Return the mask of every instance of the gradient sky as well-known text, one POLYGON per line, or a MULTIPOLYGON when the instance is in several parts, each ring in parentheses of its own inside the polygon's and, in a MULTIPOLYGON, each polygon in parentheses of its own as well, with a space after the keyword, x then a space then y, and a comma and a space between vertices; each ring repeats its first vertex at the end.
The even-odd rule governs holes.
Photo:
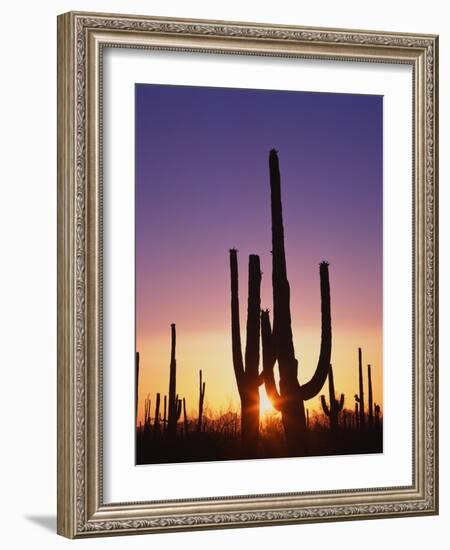
MULTIPOLYGON (((346 393, 346 407, 354 408, 353 394, 357 393, 357 347, 362 346, 364 364, 372 363, 375 402, 382 403, 382 96, 136 84, 136 346, 141 355, 140 415, 142 419, 144 396, 168 392, 170 350, 170 323, 177 324, 177 393, 186 397, 188 411, 196 409, 198 397, 198 370, 202 367, 206 384, 206 403, 212 411, 239 405, 231 357, 229 248, 238 248, 242 340, 245 344, 248 254, 260 254, 263 274, 261 306, 272 308, 271 273, 271 231, 268 153, 272 147, 279 151, 288 274, 291 288, 291 309, 295 344, 301 382, 306 382, 316 368, 320 343, 319 261, 329 260, 333 337, 332 363, 334 368, 336 391, 346 393)), ((306 404, 311 409, 320 409, 317 397, 306 404)), ((263 395, 263 409, 269 407, 263 395)), ((322 391, 328 396, 327 384, 322 391)))

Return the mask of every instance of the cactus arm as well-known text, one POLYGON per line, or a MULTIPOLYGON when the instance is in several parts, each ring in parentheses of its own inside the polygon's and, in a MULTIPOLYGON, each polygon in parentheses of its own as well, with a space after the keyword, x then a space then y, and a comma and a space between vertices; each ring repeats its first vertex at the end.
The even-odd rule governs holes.
POLYGON ((326 403, 325 396, 323 395, 321 395, 320 398, 323 411, 324 412, 326 416, 330 416, 330 411, 326 403))
POLYGON ((244 366, 241 345, 240 324, 239 307, 238 284, 238 273, 237 250, 232 248, 229 252, 230 256, 231 293, 231 313, 232 335, 232 349, 233 365, 239 393, 241 394, 243 385, 244 375, 244 366))
POLYGON ((328 377, 329 395, 329 399, 330 405, 332 408, 335 402, 336 402, 335 395, 334 377, 332 365, 331 364, 329 366, 328 377))
POLYGON ((332 338, 331 327, 330 296, 329 274, 327 262, 321 262, 320 267, 321 306, 322 325, 321 328, 321 345, 318 364, 314 374, 310 381, 301 386, 301 394, 303 399, 307 400, 312 398, 319 393, 323 386, 328 375, 331 353, 332 338))
POLYGON ((339 403, 337 405, 337 411, 339 412, 343 409, 345 397, 344 394, 341 394, 339 403))
POLYGON ((248 295, 246 337, 245 362, 245 377, 249 383, 257 383, 259 362, 260 338, 260 298, 261 278, 260 261, 259 256, 255 255, 249 255, 248 282, 248 295))
POLYGON ((267 394, 273 406, 277 411, 281 411, 282 405, 281 406, 282 401, 281 397, 278 393, 274 377, 274 371, 275 357, 273 347, 273 339, 270 322, 269 311, 265 310, 261 312, 261 331, 262 339, 263 361, 263 377, 267 394))

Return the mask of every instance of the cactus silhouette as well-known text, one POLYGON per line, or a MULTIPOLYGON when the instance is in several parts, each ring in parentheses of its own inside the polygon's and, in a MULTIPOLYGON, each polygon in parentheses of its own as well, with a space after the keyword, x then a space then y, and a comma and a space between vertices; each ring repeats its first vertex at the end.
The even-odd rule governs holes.
POLYGON ((159 433, 160 431, 160 393, 157 393, 156 396, 155 412, 154 423, 154 432, 159 433))
POLYGON ((202 371, 200 368, 199 375, 199 409, 198 414, 197 431, 201 433, 202 427, 203 409, 206 383, 202 380, 202 371))
POLYGON ((359 396, 355 394, 355 400, 359 405, 359 424, 358 424, 361 429, 364 429, 365 425, 364 395, 363 373, 362 364, 362 352, 361 348, 358 348, 358 361, 359 383, 359 396))
POLYGON ((144 402, 144 426, 147 431, 149 431, 151 426, 151 400, 149 396, 150 395, 148 395, 144 402))
POLYGON ((330 363, 328 376, 329 392, 329 401, 330 405, 327 406, 326 400, 324 395, 321 395, 321 403, 323 411, 329 419, 330 431, 336 432, 338 428, 338 416, 340 412, 343 408, 344 402, 344 394, 341 394, 339 402, 335 397, 334 377, 333 372, 332 366, 330 363))
POLYGON ((375 425, 378 426, 380 425, 380 421, 381 411, 379 404, 375 404, 374 407, 375 425))
POLYGON ((138 410, 138 400, 139 380, 139 369, 140 357, 139 352, 136 352, 135 357, 135 421, 137 424, 138 410))
POLYGON ((167 428, 167 397, 168 396, 164 395, 164 403, 163 408, 164 406, 163 427, 163 431, 165 432, 167 428))
POLYGON ((176 394, 176 328, 175 324, 171 324, 171 352, 170 369, 169 388, 168 411, 168 435, 173 438, 176 434, 177 423, 181 414, 181 402, 178 398, 178 394, 176 394))
POLYGON ((369 363, 368 368, 368 425, 369 429, 373 429, 373 398, 372 387, 371 370, 371 366, 369 363))
POLYGON ((307 453, 305 406, 304 402, 319 394, 327 378, 330 360, 332 340, 331 328, 330 295, 328 263, 323 261, 320 265, 321 313, 321 343, 318 364, 312 377, 306 384, 300 384, 298 377, 298 362, 295 356, 291 323, 290 300, 290 289, 287 273, 280 181, 279 161, 277 151, 272 149, 269 155, 270 185, 271 193, 272 243, 273 331, 270 325, 270 319, 268 310, 261 313, 261 330, 263 345, 263 368, 266 391, 275 409, 281 411, 283 424, 288 448, 291 453, 307 453), (273 371, 277 360, 280 377, 280 392, 276 388, 273 371))
POLYGON ((358 401, 359 399, 357 395, 355 395, 355 413, 354 411, 355 419, 355 425, 356 429, 359 429, 360 425, 359 403, 358 401))
POLYGON ((244 456, 254 456, 257 452, 259 437, 259 416, 260 410, 259 387, 263 380, 259 373, 260 321, 260 295, 261 279, 260 260, 258 255, 249 255, 248 289, 245 364, 243 359, 241 345, 239 305, 237 249, 230 249, 231 301, 232 351, 234 371, 241 403, 241 428, 242 448, 244 456))
POLYGON ((183 419, 185 436, 187 437, 188 435, 188 421, 186 409, 186 402, 185 398, 182 399, 183 415, 183 419))

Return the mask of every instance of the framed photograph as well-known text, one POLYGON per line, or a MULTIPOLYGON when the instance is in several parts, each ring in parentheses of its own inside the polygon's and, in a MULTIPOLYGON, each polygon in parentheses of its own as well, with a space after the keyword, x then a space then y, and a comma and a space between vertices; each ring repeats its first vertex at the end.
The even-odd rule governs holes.
POLYGON ((435 514, 438 510, 437 151, 438 37, 426 35, 70 12, 58 17, 58 533, 71 538, 92 536, 435 514))

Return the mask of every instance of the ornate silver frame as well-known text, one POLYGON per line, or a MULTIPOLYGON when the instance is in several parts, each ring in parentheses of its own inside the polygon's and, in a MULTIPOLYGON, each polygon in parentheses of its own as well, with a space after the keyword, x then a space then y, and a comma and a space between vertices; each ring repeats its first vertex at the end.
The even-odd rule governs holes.
POLYGON ((71 538, 91 536, 311 522, 438 514, 438 389, 437 378, 438 356, 438 261, 437 190, 438 36, 258 24, 71 12, 58 17, 58 533, 71 538), (413 68, 413 108, 414 146, 413 157, 414 355, 413 482, 411 486, 367 489, 154 502, 124 503, 105 504, 102 499, 101 366, 101 303, 102 281, 101 256, 101 108, 99 92, 101 87, 102 47, 107 46, 244 54, 411 64, 413 68))

